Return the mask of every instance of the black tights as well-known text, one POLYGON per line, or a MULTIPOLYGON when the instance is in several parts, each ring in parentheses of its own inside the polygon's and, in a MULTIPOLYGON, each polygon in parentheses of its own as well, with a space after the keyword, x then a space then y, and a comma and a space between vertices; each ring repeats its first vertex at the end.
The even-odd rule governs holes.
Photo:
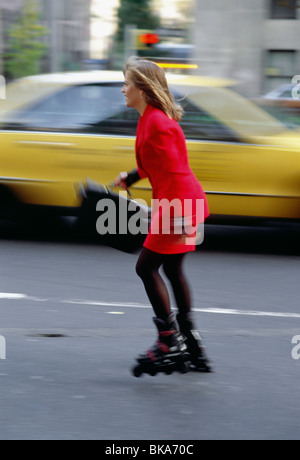
POLYGON ((162 266, 165 274, 171 283, 179 313, 184 315, 191 311, 191 301, 190 290, 185 276, 183 270, 183 263, 185 254, 162 254, 156 253, 145 248, 143 248, 136 265, 136 271, 138 275, 142 280, 144 284, 146 292, 157 317, 164 320, 171 314, 170 299, 167 287, 162 277, 159 272, 160 267, 162 266))

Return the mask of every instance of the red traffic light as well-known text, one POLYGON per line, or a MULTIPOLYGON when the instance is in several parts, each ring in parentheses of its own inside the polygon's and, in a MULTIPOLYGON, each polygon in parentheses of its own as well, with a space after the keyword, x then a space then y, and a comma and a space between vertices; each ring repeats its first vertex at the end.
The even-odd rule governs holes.
POLYGON ((149 45, 156 44, 160 42, 159 37, 157 34, 153 33, 144 33, 139 36, 139 41, 144 44, 149 45))

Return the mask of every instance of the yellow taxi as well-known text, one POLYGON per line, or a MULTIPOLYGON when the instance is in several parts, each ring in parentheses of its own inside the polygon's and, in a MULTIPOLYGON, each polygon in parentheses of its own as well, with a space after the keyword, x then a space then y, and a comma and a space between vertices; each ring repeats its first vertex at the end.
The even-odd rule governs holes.
MULTIPOLYGON (((135 167, 135 136, 138 114, 134 109, 127 109, 122 92, 123 76, 122 72, 102 71, 42 75, 23 78, 7 86, 5 100, 0 100, 0 143, 1 147, 0 200, 2 205, 17 203, 30 206, 36 209, 53 210, 63 215, 76 215, 81 204, 81 198, 76 185, 88 178, 102 184, 109 184, 122 170, 130 170, 135 167)), ((300 134, 291 130, 260 108, 231 89, 232 82, 228 80, 188 75, 169 74, 168 79, 172 92, 185 111, 181 124, 186 136, 191 166, 207 193, 211 215, 226 218, 230 216, 296 219, 300 218, 300 134)), ((146 179, 132 186, 133 197, 151 202, 151 187, 146 179)))

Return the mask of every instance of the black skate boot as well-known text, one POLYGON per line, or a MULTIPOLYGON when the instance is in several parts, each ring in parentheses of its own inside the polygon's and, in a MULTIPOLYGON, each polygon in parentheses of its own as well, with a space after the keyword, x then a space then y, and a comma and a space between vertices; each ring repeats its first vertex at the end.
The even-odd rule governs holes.
POLYGON ((147 373, 153 376, 160 372, 164 372, 168 375, 175 371, 185 373, 189 371, 189 366, 187 348, 181 335, 178 329, 174 314, 173 313, 164 321, 158 318, 152 318, 158 330, 158 341, 147 352, 138 356, 137 361, 139 364, 133 369, 133 373, 136 377, 140 377, 143 373, 147 373))
POLYGON ((210 363, 206 355, 205 346, 203 342, 199 332, 195 328, 192 321, 190 312, 189 314, 183 315, 177 314, 177 319, 179 327, 185 341, 187 347, 187 351, 189 355, 189 359, 191 363, 191 369, 193 369, 202 372, 212 372, 212 368, 210 363))

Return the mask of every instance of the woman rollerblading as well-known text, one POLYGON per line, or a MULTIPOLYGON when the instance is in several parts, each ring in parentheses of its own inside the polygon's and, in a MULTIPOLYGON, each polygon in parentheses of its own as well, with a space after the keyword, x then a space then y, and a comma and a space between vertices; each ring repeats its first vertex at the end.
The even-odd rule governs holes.
POLYGON ((152 187, 152 209, 151 224, 136 266, 137 275, 141 278, 156 317, 154 321, 159 333, 158 341, 152 348, 138 358, 138 364, 134 369, 134 375, 139 376, 143 373, 154 375, 162 370, 170 374, 174 369, 186 373, 188 366, 188 357, 193 361, 193 365, 199 368, 205 363, 203 350, 192 324, 183 319, 191 310, 191 301, 189 287, 183 269, 183 262, 187 253, 196 249, 197 239, 197 229, 209 214, 206 196, 202 187, 189 165, 185 136, 179 124, 184 111, 175 101, 169 89, 164 70, 152 61, 129 59, 124 68, 125 81, 122 91, 125 97, 127 107, 135 108, 140 114, 136 136, 136 153, 137 169, 130 172, 121 172, 114 182, 116 186, 126 189, 140 179, 148 178, 152 187), (170 307, 170 300, 167 286, 160 273, 161 267, 170 281, 180 316, 182 331, 185 335, 185 345, 170 307))

